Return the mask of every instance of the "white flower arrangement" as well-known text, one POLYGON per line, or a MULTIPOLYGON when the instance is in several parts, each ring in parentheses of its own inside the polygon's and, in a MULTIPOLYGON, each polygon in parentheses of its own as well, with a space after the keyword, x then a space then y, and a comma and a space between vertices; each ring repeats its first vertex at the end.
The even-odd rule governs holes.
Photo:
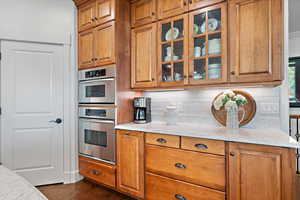
POLYGON ((244 105, 248 103, 247 99, 242 95, 238 94, 236 94, 231 90, 229 90, 224 92, 220 95, 218 97, 213 103, 213 105, 216 110, 220 110, 223 106, 226 110, 228 110, 232 108, 237 108, 242 105, 244 105))

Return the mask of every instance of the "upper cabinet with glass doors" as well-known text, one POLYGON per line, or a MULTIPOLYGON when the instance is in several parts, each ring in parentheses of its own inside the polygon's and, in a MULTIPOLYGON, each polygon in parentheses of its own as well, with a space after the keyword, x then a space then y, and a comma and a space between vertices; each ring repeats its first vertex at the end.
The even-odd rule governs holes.
POLYGON ((189 84, 201 84, 225 82, 227 81, 227 14, 226 10, 227 8, 226 3, 216 5, 189 13, 189 84))
POLYGON ((188 83, 187 77, 188 71, 188 16, 189 15, 185 14, 180 16, 161 21, 159 22, 158 47, 158 68, 159 82, 161 86, 176 86, 183 85, 188 83))

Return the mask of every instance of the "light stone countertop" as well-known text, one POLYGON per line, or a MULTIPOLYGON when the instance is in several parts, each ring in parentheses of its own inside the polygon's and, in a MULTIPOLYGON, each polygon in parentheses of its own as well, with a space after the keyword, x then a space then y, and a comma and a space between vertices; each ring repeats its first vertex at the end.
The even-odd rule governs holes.
POLYGON ((23 178, 10 170, 0 165, 0 200, 47 200, 47 198, 33 186, 27 181, 23 178))
POLYGON ((215 127, 204 125, 184 123, 179 123, 176 125, 167 125, 164 123, 153 122, 146 124, 134 124, 136 123, 121 124, 116 126, 115 129, 124 130, 146 132, 172 135, 193 137, 198 138, 218 140, 233 142, 239 142, 244 143, 265 145, 272 146, 292 148, 300 148, 300 144, 294 139, 287 134, 280 130, 276 129, 260 129, 242 128, 235 130, 229 130, 225 128, 221 127, 215 127))

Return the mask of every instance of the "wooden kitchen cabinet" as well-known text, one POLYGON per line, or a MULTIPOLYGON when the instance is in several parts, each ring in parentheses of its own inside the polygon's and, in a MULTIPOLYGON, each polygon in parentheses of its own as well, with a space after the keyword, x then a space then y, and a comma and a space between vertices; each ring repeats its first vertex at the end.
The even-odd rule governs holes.
POLYGON ((227 3, 222 3, 202 9, 189 13, 189 84, 194 85, 218 83, 227 83, 227 3))
POLYGON ((94 48, 93 50, 94 44, 94 36, 93 29, 79 33, 78 36, 78 57, 79 69, 84 69, 89 68, 94 66, 94 48))
POLYGON ((131 80, 133 88, 140 88, 155 87, 157 84, 157 79, 156 68, 157 64, 156 44, 157 26, 154 22, 153 24, 145 25, 141 27, 136 28, 132 30, 131 38, 131 80))
POLYGON ((93 1, 89 1, 85 3, 80 5, 78 8, 78 31, 81 31, 86 30, 93 27, 95 24, 96 11, 95 8, 95 2, 93 1))
POLYGON ((79 69, 83 69, 112 64, 116 63, 115 62, 115 22, 110 22, 103 25, 101 25, 93 29, 88 30, 80 33, 78 38, 79 42, 78 49, 79 53, 79 69))
POLYGON ((188 15, 184 14, 179 16, 167 19, 159 22, 158 25, 159 26, 158 31, 158 76, 159 86, 165 87, 176 86, 182 86, 188 83, 188 20, 188 15))
POLYGON ((96 0, 95 7, 95 19, 96 25, 98 25, 103 24, 107 22, 115 19, 115 14, 116 0, 96 0))
POLYGON ((256 0, 252 1, 246 0, 229 0, 229 18, 230 24, 229 28, 230 54, 230 82, 266 82, 282 80, 283 58, 283 1, 279 0, 256 0))
POLYGON ((135 197, 144 198, 144 139, 144 135, 142 132, 124 131, 117 131, 117 188, 121 191, 128 194, 135 196, 135 197))
POLYGON ((139 0, 131 4, 131 26, 134 27, 135 27, 151 23, 155 21, 156 21, 157 17, 156 10, 157 10, 156 1, 158 0, 139 0))
POLYGON ((295 157, 295 150, 291 149, 275 147, 269 147, 260 145, 256 145, 236 143, 229 143, 229 153, 228 157, 229 167, 229 182, 228 199, 233 200, 242 200, 246 199, 257 200, 295 200, 295 184, 296 180, 295 157))
POLYGON ((90 0, 85 3, 78 6, 78 26, 79 32, 105 23, 111 21, 115 19, 115 14, 116 0, 90 0))
POLYGON ((182 14, 187 11, 188 11, 188 0, 159 0, 157 1, 158 17, 160 19, 164 19, 170 17, 171 17, 182 14))
POLYGON ((94 36, 95 38, 94 47, 95 65, 98 66, 106 65, 115 63, 115 22, 110 22, 99 26, 94 29, 94 36))

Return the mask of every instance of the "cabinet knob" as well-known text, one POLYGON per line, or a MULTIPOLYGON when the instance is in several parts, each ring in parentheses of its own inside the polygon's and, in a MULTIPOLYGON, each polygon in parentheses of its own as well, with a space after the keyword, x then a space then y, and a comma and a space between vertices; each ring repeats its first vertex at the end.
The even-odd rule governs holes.
POLYGON ((94 61, 97 61, 98 59, 99 58, 94 58, 94 61))
POLYGON ((175 194, 175 198, 179 200, 187 200, 185 197, 179 194, 175 194))
POLYGON ((187 168, 184 164, 178 163, 177 164, 176 162, 175 167, 182 169, 186 169, 187 168))
POLYGON ((92 170, 92 174, 97 176, 101 174, 101 172, 96 170, 92 170))
POLYGON ((185 75, 182 77, 185 79, 188 77, 185 75))
POLYGON ((230 156, 235 156, 235 152, 230 152, 230 156))
POLYGON ((233 71, 229 74, 234 75, 235 75, 235 71, 233 71))
POLYGON ((99 19, 96 17, 94 17, 95 22, 97 20, 99 19))
POLYGON ((158 138, 156 141, 159 143, 163 144, 167 143, 167 140, 163 138, 158 138))
POLYGON ((186 6, 187 4, 188 3, 184 0, 183 5, 186 6))
POLYGON ((195 144, 195 147, 199 149, 208 149, 208 146, 204 144, 195 144))
POLYGON ((193 78, 193 75, 190 75, 187 77, 192 78, 193 78))
POLYGON ((189 0, 189 3, 192 4, 193 3, 192 0, 189 0))
POLYGON ((150 13, 153 15, 151 16, 155 16, 155 12, 150 13))
POLYGON ((155 81, 155 79, 153 78, 150 80, 155 81))

